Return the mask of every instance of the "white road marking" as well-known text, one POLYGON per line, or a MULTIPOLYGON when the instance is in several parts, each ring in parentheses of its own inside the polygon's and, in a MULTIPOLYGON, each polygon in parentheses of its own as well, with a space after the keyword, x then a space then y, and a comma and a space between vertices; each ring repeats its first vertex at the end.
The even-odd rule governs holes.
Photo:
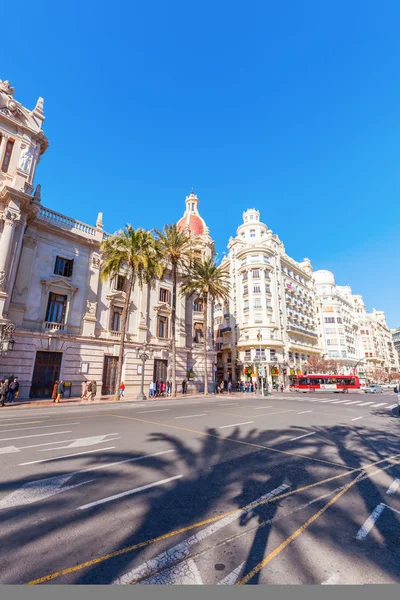
POLYGON ((158 574, 156 574, 143 582, 144 585, 204 585, 199 571, 196 564, 193 559, 189 559, 182 564, 175 565, 169 569, 165 570, 158 574))
POLYGON ((114 462, 87 468, 74 472, 76 473, 89 472, 93 471, 107 468, 122 464, 133 462, 137 462, 145 459, 154 457, 159 456, 170 453, 175 452, 174 448, 166 451, 161 451, 150 454, 137 457, 114 462))
POLYGON ((8 441, 24 439, 47 436, 64 434, 66 433, 70 433, 73 431, 68 430, 67 431, 55 432, 39 434, 37 434, 26 436, 22 436, 7 438, 0 438, 0 442, 3 441, 8 441))
POLYGON ((364 523, 362 527, 359 530, 356 536, 356 539, 361 540, 365 538, 373 527, 383 511, 386 505, 380 502, 374 510, 364 523))
POLYGON ((323 403, 330 403, 335 402, 333 400, 329 399, 330 400, 325 400, 321 402, 323 403))
POLYGON ((375 407, 386 406, 387 403, 380 403, 376 404, 373 404, 372 407, 375 407))
POLYGON ((59 423, 56 425, 48 425, 42 426, 28 427, 13 429, 5 430, 1 430, 1 433, 7 433, 17 431, 25 431, 34 429, 45 428, 52 428, 66 425, 70 426, 73 425, 77 425, 81 423, 79 422, 76 422, 72 423, 59 423))
POLYGON ((135 580, 146 577, 146 575, 150 575, 154 572, 164 569, 170 564, 189 556, 191 546, 195 545, 241 517, 249 512, 261 502, 280 494, 285 490, 290 487, 287 483, 282 485, 252 502, 245 508, 218 521, 213 523, 190 537, 165 551, 162 552, 153 559, 148 560, 141 565, 115 580, 111 583, 120 585, 132 583, 135 580))
POLYGON ((152 413, 159 412, 165 412, 171 410, 169 409, 156 409, 156 410, 138 411, 138 414, 152 413))
POLYGON ((352 401, 347 403, 348 404, 357 404, 357 405, 361 403, 363 401, 352 401))
POLYGON ((304 414, 312 412, 312 410, 308 410, 306 411, 302 411, 296 414, 304 414))
POLYGON ((323 585, 337 585, 339 582, 339 575, 336 573, 334 573, 325 581, 320 584, 323 585))
POLYGON ((8 446, 10 447, 6 447, 0 448, 0 454, 4 454, 13 453, 19 452, 19 449, 14 446, 8 446))
POLYGON ((234 585, 238 579, 245 565, 245 562, 243 562, 216 585, 234 585))
POLYGON ((270 405, 268 406, 263 406, 255 408, 255 410, 258 410, 267 408, 271 408, 274 406, 270 405))
POLYGON ((333 402, 335 404, 343 403, 347 403, 347 400, 341 400, 333 402))
POLYGON ((222 426, 219 427, 220 429, 234 427, 247 424, 251 424, 255 422, 253 421, 248 421, 250 422, 245 422, 234 424, 222 426))
POLYGON ((182 478, 182 475, 179 475, 168 478, 149 484, 114 495, 80 506, 77 510, 82 510, 103 504, 126 496, 135 494, 148 489, 182 478))
POLYGON ((181 419, 197 417, 207 416, 207 414, 205 413, 200 414, 188 415, 175 417, 175 419, 181 419))
POLYGON ((390 406, 389 409, 392 409, 398 407, 398 405, 396 404, 394 404, 390 406))
MULTIPOLYGON (((116 440, 121 438, 119 437, 114 437, 111 439, 104 439, 110 436, 118 436, 118 434, 116 433, 115 433, 101 435, 83 438, 77 438, 70 443, 66 446, 59 447, 55 448, 47 448, 38 451, 57 451, 63 449, 73 448, 78 447, 82 447, 104 443, 109 443, 116 440)), ((53 442, 56 443, 61 443, 59 442, 53 442)))
POLYGON ((400 484, 400 479, 395 479, 392 483, 391 485, 386 492, 388 494, 394 494, 398 488, 400 484))
POLYGON ((20 488, 4 497, 0 501, 0 509, 4 509, 22 505, 31 504, 65 491, 78 487, 85 484, 90 483, 90 481, 82 482, 78 484, 62 487, 75 473, 69 473, 71 474, 66 474, 38 480, 25 484, 20 488))
POLYGON ((107 448, 102 448, 83 452, 66 455, 55 457, 40 460, 27 462, 19 464, 18 466, 24 466, 28 465, 48 462, 57 460, 61 460, 67 458, 84 455, 86 454, 98 452, 108 450, 115 449, 115 447, 105 447, 107 448))
POLYGON ((374 403, 372 402, 364 402, 358 405, 361 407, 362 406, 370 405, 374 403))
POLYGON ((287 441, 293 441, 306 437, 316 434, 316 432, 310 432, 312 433, 303 434, 305 435, 298 436, 294 438, 292 438, 289 440, 287 441))
POLYGON ((364 417, 361 416, 351 419, 353 421, 358 420, 363 418, 364 417))

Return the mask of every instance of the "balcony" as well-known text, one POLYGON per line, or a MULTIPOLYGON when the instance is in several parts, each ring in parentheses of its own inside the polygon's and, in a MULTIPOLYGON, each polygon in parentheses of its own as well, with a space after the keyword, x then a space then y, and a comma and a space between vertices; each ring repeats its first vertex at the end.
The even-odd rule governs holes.
POLYGON ((288 325, 288 330, 291 331, 301 333, 301 334, 309 336, 313 338, 318 339, 318 334, 315 333, 306 329, 301 328, 296 326, 290 325, 288 325))
POLYGON ((110 340, 111 339, 119 340, 121 335, 121 333, 120 331, 116 331, 110 330, 107 332, 107 336, 110 340))
POLYGON ((45 321, 43 324, 43 329, 46 331, 51 331, 49 332, 56 331, 65 331, 66 326, 64 323, 60 323, 50 322, 45 321))

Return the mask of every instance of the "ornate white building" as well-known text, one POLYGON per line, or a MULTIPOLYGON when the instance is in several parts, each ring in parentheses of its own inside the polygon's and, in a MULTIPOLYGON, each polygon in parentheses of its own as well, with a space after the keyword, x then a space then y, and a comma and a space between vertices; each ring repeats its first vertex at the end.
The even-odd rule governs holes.
POLYGON ((333 273, 326 270, 314 271, 315 288, 318 300, 317 304, 318 314, 318 330, 324 349, 325 357, 339 360, 348 367, 348 372, 358 364, 357 371, 362 380, 373 379, 374 369, 383 369, 389 374, 398 368, 398 357, 395 351, 390 330, 387 325, 384 312, 374 310, 368 315, 362 296, 353 294, 350 286, 336 286, 333 273))
POLYGON ((221 264, 221 269, 228 273, 232 291, 229 304, 216 306, 214 317, 217 349, 217 380, 231 380, 235 382, 251 379, 255 381, 261 372, 265 382, 287 384, 290 377, 302 373, 309 357, 320 355, 314 298, 314 291, 311 262, 305 258, 300 264, 288 256, 280 239, 260 219, 260 212, 251 208, 243 214, 243 223, 238 227, 235 238, 229 238, 228 251, 221 264))
MULTIPOLYGON (((49 144, 41 128, 44 120, 42 97, 31 112, 14 99, 14 91, 7 82, 0 81, 0 330, 11 323, 16 324, 14 349, 0 357, 0 377, 13 375, 19 377, 21 398, 50 396, 54 380, 61 378, 68 382, 72 395, 80 395, 81 381, 95 379, 101 394, 112 394, 114 387, 120 337, 120 319, 125 296, 123 271, 114 281, 103 283, 100 279, 101 260, 100 245, 109 234, 104 232, 101 212, 94 226, 86 224, 42 206, 40 186, 33 187, 36 166, 49 144)), ((138 392, 141 378, 139 361, 134 353, 139 344, 147 341, 155 348, 154 358, 145 363, 145 392, 152 378, 170 379, 171 353, 170 323, 172 284, 171 275, 168 271, 165 278, 142 290, 134 288, 129 315, 123 374, 127 392, 138 392)), ((195 298, 184 298, 177 293, 177 382, 191 376, 188 389, 203 389, 203 321, 200 301, 195 298)), ((208 230, 198 211, 198 198, 192 193, 186 199, 186 212, 178 224, 193 236, 197 250, 203 256, 210 255, 214 247, 208 230)), ((210 356, 209 366, 210 380, 214 357, 211 344, 211 329, 208 333, 210 356)))

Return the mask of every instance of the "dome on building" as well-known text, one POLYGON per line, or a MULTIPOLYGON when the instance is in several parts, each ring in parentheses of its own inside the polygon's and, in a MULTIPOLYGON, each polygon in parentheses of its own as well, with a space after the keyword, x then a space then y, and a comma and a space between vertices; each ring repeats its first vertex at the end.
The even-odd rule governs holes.
POLYGON ((318 270, 313 273, 313 277, 316 282, 316 283, 323 284, 330 284, 334 285, 335 283, 334 274, 331 272, 327 270, 318 270))
POLYGON ((184 216, 178 221, 177 226, 180 231, 184 231, 188 228, 191 234, 196 235, 202 235, 207 233, 207 229, 206 225, 204 221, 199 214, 198 209, 199 200, 195 194, 192 191, 191 194, 186 197, 186 208, 184 216))

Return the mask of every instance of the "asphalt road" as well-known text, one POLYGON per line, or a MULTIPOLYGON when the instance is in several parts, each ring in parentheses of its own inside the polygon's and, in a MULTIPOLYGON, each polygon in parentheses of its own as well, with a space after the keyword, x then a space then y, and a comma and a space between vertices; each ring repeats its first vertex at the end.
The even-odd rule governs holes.
POLYGON ((62 406, 0 409, 0 504, 2 564, 0 583, 73 584, 367 584, 400 582, 400 423, 393 391, 378 395, 356 394, 277 394, 268 397, 240 394, 203 398, 77 406, 62 406))

